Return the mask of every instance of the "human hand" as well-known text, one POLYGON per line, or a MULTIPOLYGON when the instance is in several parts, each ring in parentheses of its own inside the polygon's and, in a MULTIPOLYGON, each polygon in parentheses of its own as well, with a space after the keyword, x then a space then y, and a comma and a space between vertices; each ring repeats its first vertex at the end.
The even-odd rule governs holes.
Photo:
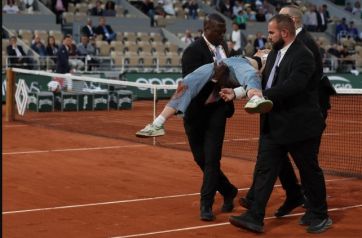
POLYGON ((252 88, 253 89, 249 89, 247 92, 247 93, 248 98, 252 98, 255 94, 256 95, 260 97, 261 97, 263 96, 262 91, 258 89, 252 88))
POLYGON ((235 97, 236 96, 234 90, 231 88, 222 88, 219 93, 220 96, 225 102, 232 101, 235 97))
POLYGON ((268 53, 269 55, 270 50, 268 49, 262 49, 264 50, 259 50, 253 55, 259 57, 263 60, 261 61, 265 61, 267 57, 268 53))

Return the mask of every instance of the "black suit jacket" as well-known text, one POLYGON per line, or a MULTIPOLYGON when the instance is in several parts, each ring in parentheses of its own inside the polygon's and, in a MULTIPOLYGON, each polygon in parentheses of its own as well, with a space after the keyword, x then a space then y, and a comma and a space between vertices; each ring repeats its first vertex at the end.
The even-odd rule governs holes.
POLYGON ((56 69, 56 73, 69 73, 70 71, 69 59, 69 55, 68 51, 65 46, 66 45, 61 45, 58 52, 57 53, 57 60, 56 69))
MULTIPOLYGON (((207 45, 203 37, 200 38, 191 43, 185 50, 182 57, 182 73, 183 77, 192 72, 201 66, 210 63, 214 62, 214 54, 210 50, 207 45)), ((213 82, 209 81, 203 88, 199 93, 191 102, 185 114, 185 121, 191 120, 199 116, 197 115, 203 112, 202 108, 203 108, 207 99, 214 88, 215 84, 213 82)), ((222 101, 217 103, 224 103, 226 108, 227 116, 230 117, 234 114, 234 106, 232 102, 226 103, 222 101)), ((223 47, 228 56, 227 47, 224 42, 223 47)))
MULTIPOLYGON (((99 35, 103 35, 103 40, 106 41, 107 39, 105 33, 105 32, 102 26, 98 26, 96 29, 96 34, 99 35)), ((112 32, 113 34, 113 30, 110 25, 105 25, 105 26, 107 29, 110 35, 112 32)))
MULTIPOLYGON (((21 59, 18 58, 16 52, 13 48, 12 45, 8 45, 7 48, 7 55, 12 57, 9 57, 9 61, 10 65, 15 65, 13 66, 18 67, 20 66, 16 64, 22 63, 21 62, 21 59)), ((26 54, 23 49, 20 45, 17 45, 18 50, 19 50, 22 55, 22 56, 26 56, 26 54)))
POLYGON ((303 28, 299 34, 298 34, 296 38, 298 39, 313 53, 316 69, 313 75, 314 78, 315 76, 315 80, 319 80, 318 94, 319 96, 319 104, 321 108, 323 115, 326 117, 328 109, 332 108, 331 107, 330 102, 330 95, 332 95, 336 93, 334 88, 326 76, 323 76, 323 67, 322 56, 321 56, 319 48, 317 44, 311 35, 304 29, 303 28))
POLYGON ((313 55, 297 38, 291 45, 284 56, 277 69, 272 85, 271 89, 264 89, 278 52, 272 50, 268 56, 265 68, 262 75, 262 80, 263 94, 268 98, 273 101, 274 106, 271 112, 261 115, 261 130, 261 134, 268 136, 277 143, 286 144, 301 141, 316 136, 320 136, 325 127, 325 125, 318 103, 318 95, 317 91, 319 80, 313 76, 316 67, 315 66, 313 55))
POLYGON ((94 36, 96 33, 96 29, 94 27, 90 27, 92 28, 92 33, 86 24, 85 27, 84 25, 81 29, 81 34, 83 35, 87 35, 89 37, 94 36))

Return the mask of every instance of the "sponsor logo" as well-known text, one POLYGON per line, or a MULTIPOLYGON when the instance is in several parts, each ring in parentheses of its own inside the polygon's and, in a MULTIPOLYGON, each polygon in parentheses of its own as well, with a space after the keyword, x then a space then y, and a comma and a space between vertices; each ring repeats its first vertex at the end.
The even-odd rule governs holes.
POLYGON ((347 79, 343 77, 339 76, 332 75, 327 77, 329 78, 329 79, 335 88, 344 88, 348 89, 353 88, 353 87, 350 81, 347 79))
MULTIPOLYGON (((147 78, 149 79, 143 78, 138 78, 136 81, 136 83, 152 84, 161 85, 177 85, 179 81, 183 80, 182 79, 181 77, 176 79, 170 78, 161 78, 163 79, 157 78, 147 78)), ((153 94, 153 89, 151 88, 139 87, 138 89, 142 91, 147 91, 148 89, 150 93, 153 94)), ((169 91, 174 92, 174 90, 166 89, 164 89, 162 90, 164 94, 167 94, 169 91)))

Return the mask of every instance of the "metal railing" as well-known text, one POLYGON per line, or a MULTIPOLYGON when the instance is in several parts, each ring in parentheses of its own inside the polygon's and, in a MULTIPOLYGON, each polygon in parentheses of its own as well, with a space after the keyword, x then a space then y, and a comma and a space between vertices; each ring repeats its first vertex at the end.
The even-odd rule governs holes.
MULTIPOLYGON (((152 65, 143 63, 142 57, 138 57, 139 61, 137 62, 131 62, 130 57, 120 56, 121 60, 117 60, 113 57, 107 56, 92 56, 91 58, 87 57, 70 57, 69 62, 72 69, 77 72, 111 71, 119 71, 124 72, 128 71, 145 72, 181 72, 181 67, 179 63, 173 63, 171 57, 162 64, 161 65, 160 57, 154 56, 152 65)), ((56 68, 56 57, 51 57, 47 56, 45 57, 23 56, 24 63, 11 63, 11 58, 19 58, 12 56, 3 56, 2 70, 12 67, 40 70, 44 70, 50 72, 54 72, 56 68)), ((324 59, 324 69, 325 73, 342 72, 350 72, 351 69, 356 69, 356 58, 346 58, 328 57, 324 59)), ((357 70, 361 70, 361 66, 357 66, 357 70)))

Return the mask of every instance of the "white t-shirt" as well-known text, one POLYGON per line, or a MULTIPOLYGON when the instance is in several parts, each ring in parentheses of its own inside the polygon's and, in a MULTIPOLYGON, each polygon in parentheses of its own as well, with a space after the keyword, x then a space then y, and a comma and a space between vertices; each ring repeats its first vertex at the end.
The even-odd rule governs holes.
POLYGON ((18 6, 14 5, 13 6, 7 5, 6 4, 3 8, 3 12, 7 13, 8 14, 15 14, 19 12, 19 10, 18 6))
POLYGON ((234 43, 235 41, 234 46, 234 50, 239 50, 241 47, 241 34, 240 30, 236 30, 238 31, 232 31, 231 39, 234 43))

